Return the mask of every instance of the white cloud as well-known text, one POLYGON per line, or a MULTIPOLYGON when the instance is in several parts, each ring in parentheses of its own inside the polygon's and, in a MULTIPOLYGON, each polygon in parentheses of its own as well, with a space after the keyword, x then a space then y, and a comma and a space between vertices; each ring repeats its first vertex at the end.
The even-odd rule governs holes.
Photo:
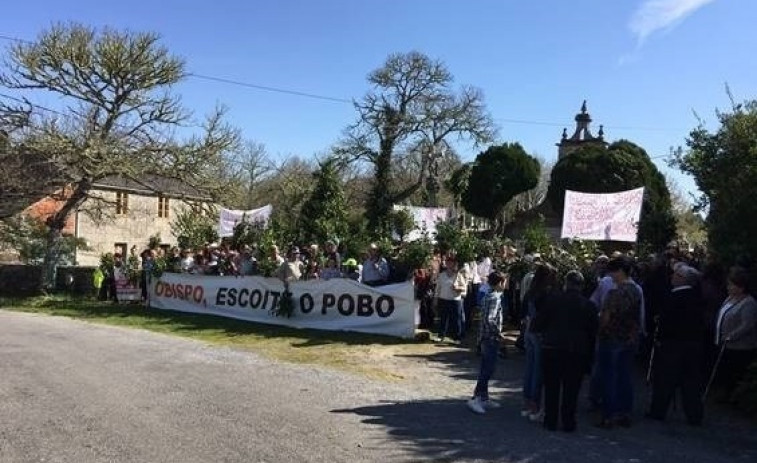
POLYGON ((631 31, 636 37, 640 46, 651 34, 658 31, 669 29, 675 26, 688 16, 699 9, 716 0, 645 0, 635 12, 630 20, 629 27, 631 31))

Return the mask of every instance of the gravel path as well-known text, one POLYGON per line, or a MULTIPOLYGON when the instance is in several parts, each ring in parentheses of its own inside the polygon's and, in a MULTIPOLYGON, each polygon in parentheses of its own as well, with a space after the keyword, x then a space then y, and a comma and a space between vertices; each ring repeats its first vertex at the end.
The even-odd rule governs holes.
POLYGON ((476 359, 463 350, 443 349, 429 357, 396 359, 404 369, 415 368, 416 374, 400 383, 386 383, 314 367, 281 364, 252 354, 147 332, 96 325, 66 319, 0 311, 0 462, 297 462, 417 461, 596 462, 666 462, 685 459, 687 463, 757 461, 757 439, 755 427, 726 416, 711 417, 703 429, 690 429, 677 420, 665 425, 644 423, 624 431, 597 431, 583 421, 577 435, 549 434, 518 417, 517 380, 521 359, 507 360, 496 389, 505 407, 482 418, 468 413, 461 401, 472 388, 476 359))

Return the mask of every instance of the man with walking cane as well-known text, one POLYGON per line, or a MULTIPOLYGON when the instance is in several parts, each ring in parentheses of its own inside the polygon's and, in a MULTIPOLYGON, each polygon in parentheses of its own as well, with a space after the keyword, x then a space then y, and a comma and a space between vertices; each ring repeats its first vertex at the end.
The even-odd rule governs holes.
POLYGON ((653 389, 651 407, 647 417, 651 419, 663 421, 666 417, 671 404, 674 400, 677 390, 682 390, 683 408, 688 424, 694 426, 701 425, 703 418, 703 402, 702 397, 703 375, 702 367, 703 355, 703 341, 705 333, 703 301, 697 289, 700 273, 693 268, 685 265, 676 266, 672 279, 672 290, 667 304, 661 307, 657 330, 657 339, 650 368, 653 389))

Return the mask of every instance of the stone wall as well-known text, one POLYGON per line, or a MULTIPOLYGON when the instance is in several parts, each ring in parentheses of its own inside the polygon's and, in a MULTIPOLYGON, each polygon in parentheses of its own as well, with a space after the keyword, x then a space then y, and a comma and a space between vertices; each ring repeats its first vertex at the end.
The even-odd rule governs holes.
MULTIPOLYGON (((42 291, 43 266, 39 266, 19 264, 0 265, 0 297, 28 297, 40 295, 42 291)), ((59 266, 56 277, 56 292, 65 293, 78 296, 89 296, 95 294, 93 283, 93 274, 96 267, 59 266)))

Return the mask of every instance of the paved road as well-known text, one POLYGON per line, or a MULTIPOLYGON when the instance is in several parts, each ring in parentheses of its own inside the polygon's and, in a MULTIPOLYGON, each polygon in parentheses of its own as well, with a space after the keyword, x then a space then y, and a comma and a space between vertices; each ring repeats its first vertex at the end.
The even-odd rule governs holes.
POLYGON ((631 431, 597 432, 585 425, 578 435, 549 434, 521 420, 514 397, 505 399, 505 409, 482 418, 468 414, 458 398, 439 393, 439 386, 428 389, 409 384, 388 384, 318 368, 284 365, 249 354, 149 332, 94 325, 72 320, 0 311, 0 462, 320 462, 396 461, 629 462, 665 462, 686 459, 686 463, 757 461, 757 441, 753 428, 724 419, 698 431, 678 424, 635 426, 631 431))

